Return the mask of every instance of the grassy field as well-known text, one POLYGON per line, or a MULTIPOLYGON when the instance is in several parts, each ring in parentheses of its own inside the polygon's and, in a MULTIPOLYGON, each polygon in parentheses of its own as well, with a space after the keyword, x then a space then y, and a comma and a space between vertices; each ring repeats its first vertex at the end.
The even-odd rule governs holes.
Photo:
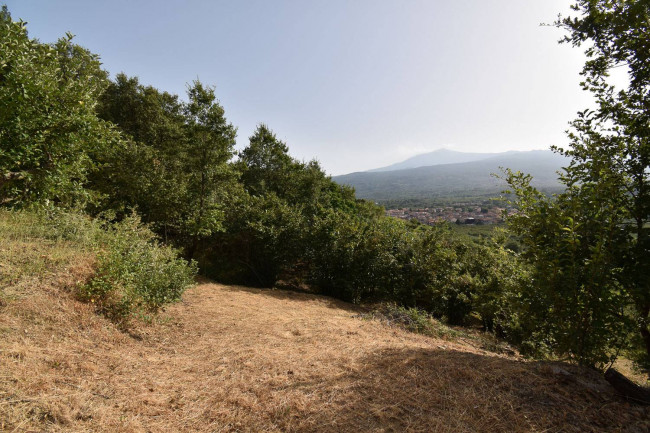
POLYGON ((75 243, 43 239, 33 230, 21 231, 0 217, 0 432, 247 432, 306 431, 331 432, 475 432, 479 431, 506 432, 641 432, 650 430, 650 408, 632 405, 620 398, 596 372, 561 363, 529 362, 514 354, 498 354, 483 349, 477 340, 458 336, 444 339, 410 333, 377 320, 368 319, 365 310, 343 302, 304 293, 220 285, 205 281, 185 293, 183 299, 151 322, 137 322, 126 332, 96 313, 92 304, 77 301, 73 288, 93 272, 93 258, 75 243))

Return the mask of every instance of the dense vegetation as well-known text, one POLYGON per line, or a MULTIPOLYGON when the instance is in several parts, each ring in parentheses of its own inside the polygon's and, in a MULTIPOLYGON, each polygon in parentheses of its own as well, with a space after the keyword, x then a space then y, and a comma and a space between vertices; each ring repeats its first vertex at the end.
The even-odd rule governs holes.
POLYGON ((585 15, 557 23, 568 29, 572 43, 594 41, 585 70, 585 87, 598 97, 599 110, 584 113, 574 124, 571 150, 559 152, 573 160, 562 180, 567 190, 552 199, 530 187, 530 176, 510 172, 509 178, 520 212, 510 221, 524 248, 521 256, 508 246, 511 236, 502 233, 472 241, 445 226, 433 227, 387 218, 377 204, 357 199, 352 188, 338 184, 324 173, 317 161, 301 162, 291 157, 288 148, 267 125, 260 124, 241 153, 234 150, 236 128, 228 121, 213 88, 198 81, 189 84, 185 99, 140 83, 138 78, 120 74, 110 81, 95 55, 74 44, 70 35, 50 45, 29 38, 24 23, 14 22, 5 7, 0 17, 0 204, 8 209, 77 210, 104 222, 112 236, 103 243, 96 278, 85 287, 87 299, 113 306, 113 312, 126 305, 153 311, 179 297, 193 270, 159 242, 177 247, 188 261, 196 260, 202 273, 217 280, 269 287, 278 284, 306 285, 314 291, 354 302, 391 301, 402 306, 423 309, 456 325, 478 320, 484 328, 517 343, 525 352, 541 356, 567 355, 580 363, 602 366, 623 352, 642 361, 650 353, 647 220, 648 114, 647 27, 649 7, 642 2, 579 1, 575 8, 585 15), (630 66, 630 88, 616 95, 604 82, 608 68, 621 63, 630 66))
POLYGON ((597 107, 579 113, 569 132, 570 145, 568 149, 554 149, 572 160, 561 179, 566 190, 552 199, 543 196, 530 185, 530 176, 509 172, 507 180, 518 197, 516 204, 522 212, 511 219, 511 226, 521 237, 526 250, 524 257, 532 266, 532 284, 522 294, 527 306, 527 320, 535 323, 539 336, 534 343, 573 357, 586 364, 606 362, 632 346, 635 353, 630 354, 646 367, 650 367, 650 207, 650 62, 650 4, 642 1, 605 1, 581 0, 573 7, 583 15, 558 20, 556 25, 569 31, 564 41, 577 46, 586 44, 587 61, 582 71, 582 87, 593 95, 597 107), (627 68, 628 81, 622 89, 607 81, 612 68, 627 68))

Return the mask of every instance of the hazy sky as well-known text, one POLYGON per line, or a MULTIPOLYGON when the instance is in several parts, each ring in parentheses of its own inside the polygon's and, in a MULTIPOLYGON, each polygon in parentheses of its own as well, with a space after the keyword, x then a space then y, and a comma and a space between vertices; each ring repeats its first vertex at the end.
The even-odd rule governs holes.
POLYGON ((564 131, 577 110, 587 108, 590 99, 579 89, 579 71, 584 60, 580 50, 556 43, 563 31, 538 24, 552 22, 559 12, 566 12, 571 1, 551 0, 232 0, 228 1, 114 0, 12 0, 6 2, 14 19, 28 20, 29 35, 51 43, 68 31, 76 35, 75 42, 100 55, 105 68, 114 75, 120 72, 139 77, 142 83, 184 96, 187 82, 197 79, 214 86, 229 121, 238 127, 238 147, 244 147, 258 122, 267 123, 289 146, 291 154, 300 159, 318 159, 330 175, 385 166, 416 154, 444 147, 461 151, 497 151, 539 149, 566 142, 564 131))

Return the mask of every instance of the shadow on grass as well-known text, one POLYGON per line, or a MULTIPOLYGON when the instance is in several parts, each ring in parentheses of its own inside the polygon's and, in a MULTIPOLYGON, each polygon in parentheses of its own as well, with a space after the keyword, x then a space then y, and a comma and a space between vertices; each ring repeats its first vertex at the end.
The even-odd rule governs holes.
POLYGON ((533 363, 450 350, 412 349, 390 349, 380 351, 361 360, 358 369, 332 381, 326 381, 318 387, 318 393, 323 401, 315 406, 321 409, 307 417, 309 424, 300 426, 299 431, 466 432, 528 432, 532 431, 565 432, 650 432, 650 408, 629 404, 613 391, 598 372, 571 365, 555 363, 533 363))
POLYGON ((329 308, 343 310, 352 314, 356 314, 366 312, 367 308, 352 304, 338 299, 299 289, 290 289, 292 290, 273 288, 255 288, 233 285, 222 285, 224 290, 236 292, 244 292, 266 296, 279 300, 310 302, 316 302, 329 308))

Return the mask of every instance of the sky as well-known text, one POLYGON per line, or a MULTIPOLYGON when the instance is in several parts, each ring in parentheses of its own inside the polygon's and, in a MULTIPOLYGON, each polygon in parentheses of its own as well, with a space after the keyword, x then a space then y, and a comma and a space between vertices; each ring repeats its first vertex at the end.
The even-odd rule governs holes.
POLYGON ((418 154, 442 148, 470 152, 543 149, 568 143, 564 132, 577 112, 591 105, 590 97, 581 90, 579 72, 585 60, 581 50, 558 42, 564 31, 540 23, 552 23, 559 13, 567 14, 571 0, 201 0, 11 0, 5 1, 13 18, 26 20, 30 36, 51 43, 69 31, 75 35, 75 42, 100 55, 104 67, 113 77, 120 72, 139 77, 141 83, 184 96, 187 84, 197 79, 216 88, 216 93, 229 121, 238 127, 237 148, 243 148, 259 123, 266 123, 289 147, 291 155, 301 160, 317 159, 328 174, 335 175, 385 166, 418 154))

